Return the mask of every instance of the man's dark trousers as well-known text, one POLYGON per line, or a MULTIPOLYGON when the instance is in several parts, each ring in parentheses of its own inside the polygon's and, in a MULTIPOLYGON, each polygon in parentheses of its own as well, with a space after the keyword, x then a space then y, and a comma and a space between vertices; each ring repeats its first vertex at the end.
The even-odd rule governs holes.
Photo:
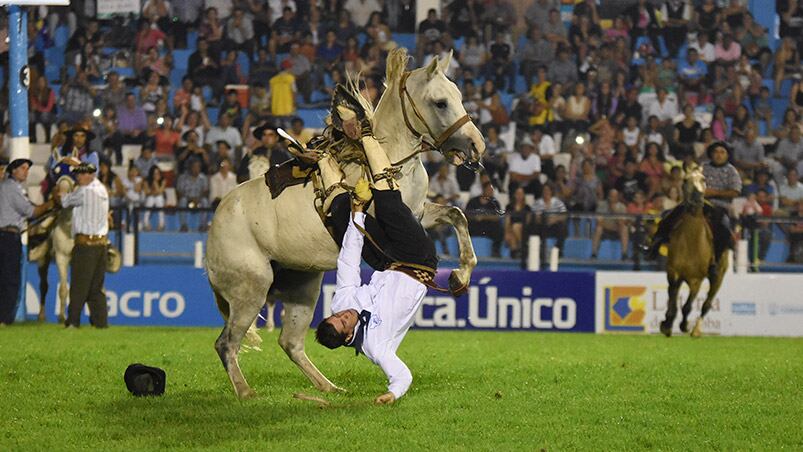
POLYGON ((105 276, 107 256, 107 245, 82 245, 76 244, 73 251, 71 267, 70 301, 68 311, 67 325, 79 326, 81 313, 84 303, 88 303, 90 312, 90 322, 93 326, 102 328, 108 326, 107 320, 108 314, 106 298, 103 292, 103 287, 105 276))
POLYGON ((20 235, 15 233, 10 232, 0 231, 0 323, 10 324, 14 322, 16 314, 15 310, 19 293, 21 270, 21 255, 22 249, 20 235))
MULTIPOLYGON (((382 249, 378 249, 366 238, 363 246, 362 257, 374 270, 383 271, 393 262, 413 263, 436 269, 438 261, 435 245, 409 208, 402 201, 400 192, 396 190, 372 190, 375 218, 369 215, 365 216, 365 229, 371 237, 382 249)), ((330 223, 337 243, 342 246, 343 239, 351 217, 351 202, 348 192, 334 198, 330 210, 332 215, 330 223)))

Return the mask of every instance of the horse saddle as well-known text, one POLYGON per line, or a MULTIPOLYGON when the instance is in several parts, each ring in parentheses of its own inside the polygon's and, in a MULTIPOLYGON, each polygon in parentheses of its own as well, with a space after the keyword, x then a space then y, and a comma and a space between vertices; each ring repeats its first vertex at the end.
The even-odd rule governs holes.
POLYGON ((265 183, 268 187, 271 194, 272 199, 276 198, 287 188, 296 185, 304 184, 310 180, 314 167, 303 168, 294 158, 270 167, 265 174, 265 183))

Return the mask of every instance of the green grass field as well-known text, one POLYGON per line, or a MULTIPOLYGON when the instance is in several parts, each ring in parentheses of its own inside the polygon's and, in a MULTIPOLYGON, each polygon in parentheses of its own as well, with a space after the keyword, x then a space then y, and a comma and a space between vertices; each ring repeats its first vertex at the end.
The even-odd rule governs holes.
POLYGON ((275 343, 279 332, 263 333, 265 351, 242 354, 242 368, 259 397, 246 402, 237 401, 212 345, 219 331, 215 329, 126 328, 65 330, 55 326, 23 325, 0 329, 0 450, 47 450, 80 449, 113 450, 198 449, 221 450, 333 450, 339 448, 369 450, 543 450, 721 449, 803 450, 803 340, 707 337, 700 340, 643 336, 600 336, 580 334, 445 332, 411 331, 399 352, 416 378, 409 393, 392 407, 374 407, 370 399, 385 390, 384 375, 363 357, 355 358, 351 350, 328 351, 308 338, 308 353, 325 375, 350 392, 325 396, 332 404, 325 408, 290 397, 296 392, 317 393, 275 343), (122 377, 125 367, 136 361, 165 368, 168 376, 167 391, 162 398, 133 398, 126 390, 122 377))

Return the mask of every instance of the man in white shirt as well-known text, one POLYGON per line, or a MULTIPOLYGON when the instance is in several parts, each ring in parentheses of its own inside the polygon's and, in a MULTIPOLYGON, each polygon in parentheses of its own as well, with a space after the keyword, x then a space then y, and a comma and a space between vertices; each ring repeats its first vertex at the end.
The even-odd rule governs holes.
POLYGON ((231 149, 236 149, 243 145, 241 134, 236 128, 232 126, 232 117, 228 114, 221 114, 217 126, 212 127, 207 133, 205 138, 205 142, 207 145, 214 146, 219 141, 226 141, 229 145, 231 149))
POLYGON ((530 136, 540 160, 542 168, 542 172, 552 179, 554 178, 554 167, 553 158, 557 151, 554 140, 551 135, 544 133, 543 128, 537 126, 533 128, 530 136))
POLYGON ((354 348, 357 355, 362 353, 381 368, 388 378, 388 391, 374 398, 376 404, 390 404, 405 394, 412 382, 412 373, 395 353, 411 325, 425 295, 427 286, 432 286, 437 260, 434 245, 408 207, 402 203, 401 196, 393 180, 390 163, 376 140, 368 134, 361 139, 373 178, 374 188, 370 190, 365 180, 358 182, 352 202, 352 210, 338 259, 336 289, 332 303, 332 316, 326 318, 317 327, 316 340, 332 350, 344 345, 354 348), (362 285, 360 275, 360 260, 364 242, 363 231, 367 231, 366 218, 379 226, 372 229, 371 238, 381 246, 380 252, 385 256, 388 265, 375 271, 368 285, 362 285), (376 218, 367 217, 363 211, 373 196, 376 218))
POLYGON ((525 136, 521 141, 518 152, 510 154, 508 158, 508 168, 509 176, 508 193, 514 193, 518 187, 523 187, 526 193, 532 194, 537 197, 541 195, 541 184, 539 178, 541 170, 541 161, 539 156, 534 152, 535 146, 529 136, 525 136))
POLYGON ((237 186, 237 180, 235 175, 231 170, 231 165, 230 160, 227 158, 220 161, 219 171, 210 177, 210 187, 209 198, 211 206, 215 208, 222 198, 237 186))
POLYGON ((73 207, 72 232, 75 243, 71 259, 70 298, 66 327, 79 327, 81 312, 85 303, 89 305, 90 315, 90 324, 97 328, 107 328, 107 305, 103 287, 107 261, 109 196, 105 187, 95 176, 96 169, 92 163, 83 163, 74 170, 79 186, 77 190, 63 196, 61 203, 63 207, 73 207))

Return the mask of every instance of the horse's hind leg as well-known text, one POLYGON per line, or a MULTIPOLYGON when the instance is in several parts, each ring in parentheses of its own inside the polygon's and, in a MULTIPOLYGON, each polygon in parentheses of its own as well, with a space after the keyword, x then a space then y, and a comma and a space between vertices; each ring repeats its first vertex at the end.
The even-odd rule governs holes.
POLYGON ((263 304, 273 276, 272 271, 269 266, 256 264, 258 261, 249 261, 250 267, 248 271, 237 272, 236 268, 226 269, 225 276, 218 275, 212 276, 214 272, 210 271, 210 278, 218 305, 225 303, 228 307, 228 316, 225 327, 215 343, 215 348, 235 390, 236 395, 241 399, 247 399, 253 397, 255 393, 248 384, 239 366, 238 355, 242 341, 259 312, 263 304))
POLYGON ((716 274, 714 275, 713 279, 709 279, 710 287, 705 300, 702 306, 700 316, 697 320, 691 334, 692 337, 700 337, 702 334, 702 327, 703 319, 710 309, 714 298, 720 288, 724 278, 725 273, 729 264, 728 262, 727 253, 720 259, 716 274))
POLYGON ((690 291, 687 300, 684 304, 682 308, 682 319, 680 325, 681 331, 685 333, 689 331, 688 326, 688 317, 690 313, 693 306, 693 303, 696 298, 700 288, 703 279, 696 279, 689 283, 690 291))
POLYGON ((667 310, 665 320, 660 323, 660 331, 667 337, 671 337, 673 324, 677 313, 677 298, 682 281, 678 278, 669 277, 668 299, 667 310))
POLYGON ((283 270, 277 277, 278 292, 277 297, 283 301, 284 311, 282 318, 282 329, 279 339, 279 344, 289 357, 299 368, 318 390, 325 392, 333 392, 342 390, 325 377, 309 359, 305 352, 305 338, 312 320, 316 303, 320 292, 322 273, 311 273, 283 270))

